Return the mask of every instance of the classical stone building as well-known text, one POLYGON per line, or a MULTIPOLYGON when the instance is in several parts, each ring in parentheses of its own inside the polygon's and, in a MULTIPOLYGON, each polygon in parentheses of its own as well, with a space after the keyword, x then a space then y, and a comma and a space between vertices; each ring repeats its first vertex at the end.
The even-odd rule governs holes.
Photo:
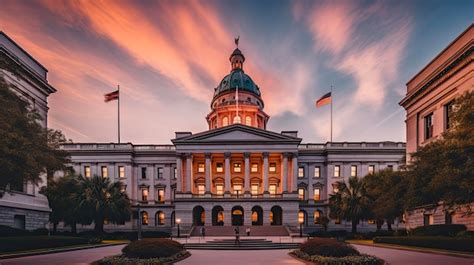
MULTIPOLYGON (((182 230, 189 232, 191 227, 204 225, 210 228, 217 226, 253 226, 286 228, 289 232, 297 230, 300 220, 304 222, 305 230, 321 229, 318 217, 328 214, 328 197, 337 187, 336 182, 346 180, 351 176, 364 176, 369 173, 388 168, 397 170, 405 152, 405 144, 397 142, 336 142, 321 144, 303 144, 295 131, 273 132, 265 129, 270 117, 264 111, 264 103, 260 89, 243 69, 245 57, 238 48, 230 55, 231 71, 217 86, 211 104, 211 110, 206 119, 210 130, 198 133, 177 132, 172 145, 134 145, 130 143, 74 143, 65 145, 64 149, 70 153, 72 165, 76 172, 87 177, 97 175, 123 182, 123 189, 130 197, 134 205, 140 203, 141 213, 135 212, 133 221, 119 225, 105 225, 106 230, 132 230, 140 221, 144 230, 170 230, 179 219, 182 230)), ((338 220, 331 220, 330 229, 350 229, 350 223, 338 220)), ((376 225, 368 219, 358 225, 360 230, 374 230, 376 225)))
MULTIPOLYGON (((472 24, 407 83, 407 93, 405 97, 399 104, 406 109, 407 157, 407 162, 410 162, 410 154, 418 150, 418 148, 440 138, 443 133, 451 127, 451 112, 454 99, 465 92, 474 90, 474 24, 472 24)), ((446 212, 435 204, 428 207, 423 206, 407 213, 407 227, 412 228, 422 225, 452 223, 465 223, 472 231, 474 227, 474 216, 466 216, 460 212, 446 212)))
MULTIPOLYGON (((56 89, 49 84, 47 78, 47 69, 43 66, 4 33, 0 31, 0 59, 18 70, 14 75, 10 70, 0 68, 0 75, 7 83, 11 84, 11 89, 21 98, 30 104, 31 108, 37 112, 42 118, 41 123, 45 128, 47 125, 47 120, 48 106, 47 97, 52 93, 56 92, 56 89)), ((12 192, 5 192, 0 199, 0 225, 5 225, 30 230, 38 228, 44 228, 48 222, 50 209, 48 203, 47 198, 39 193, 40 188, 46 184, 46 177, 42 176, 42 181, 38 186, 31 183, 26 183, 21 187, 10 187, 12 192)))

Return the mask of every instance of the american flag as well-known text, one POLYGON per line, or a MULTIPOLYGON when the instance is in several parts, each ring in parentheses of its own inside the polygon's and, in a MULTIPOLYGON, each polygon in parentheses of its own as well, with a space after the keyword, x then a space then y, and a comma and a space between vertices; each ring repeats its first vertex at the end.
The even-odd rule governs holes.
POLYGON ((118 100, 119 98, 119 90, 117 90, 112 92, 111 92, 104 95, 104 101, 107 102, 115 100, 118 100))

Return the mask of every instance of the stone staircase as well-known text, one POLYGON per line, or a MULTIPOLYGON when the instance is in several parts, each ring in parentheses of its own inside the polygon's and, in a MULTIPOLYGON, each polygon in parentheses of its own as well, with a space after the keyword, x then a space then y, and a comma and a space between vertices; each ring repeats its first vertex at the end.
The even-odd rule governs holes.
POLYGON ((295 249, 299 247, 300 243, 276 243, 266 239, 241 239, 239 243, 235 242, 235 239, 215 239, 201 243, 188 243, 184 244, 187 249, 193 249, 216 250, 257 250, 280 249, 295 249))
MULTIPOLYGON (((249 226, 251 231, 249 236, 289 236, 288 230, 283 226, 249 226)), ((206 236, 231 236, 231 237, 235 236, 234 227, 232 226, 205 226, 205 232, 206 236)), ((196 226, 191 233, 191 236, 200 236, 201 226, 196 226)), ((245 230, 248 226, 238 226, 241 238, 244 238, 246 235, 245 230)))

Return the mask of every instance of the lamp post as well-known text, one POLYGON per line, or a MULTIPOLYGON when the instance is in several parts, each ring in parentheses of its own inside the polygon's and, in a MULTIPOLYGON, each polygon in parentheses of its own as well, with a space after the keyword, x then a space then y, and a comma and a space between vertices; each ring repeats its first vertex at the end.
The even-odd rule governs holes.
POLYGON ((181 219, 179 218, 176 219, 177 229, 177 237, 180 238, 180 227, 181 219))
POLYGON ((138 214, 137 223, 138 221, 137 226, 138 233, 137 238, 139 240, 141 240, 141 224, 142 220, 140 208, 140 204, 138 202, 136 205, 138 214))
POLYGON ((304 219, 304 215, 302 214, 298 216, 298 220, 300 227, 300 237, 302 237, 303 227, 304 219))

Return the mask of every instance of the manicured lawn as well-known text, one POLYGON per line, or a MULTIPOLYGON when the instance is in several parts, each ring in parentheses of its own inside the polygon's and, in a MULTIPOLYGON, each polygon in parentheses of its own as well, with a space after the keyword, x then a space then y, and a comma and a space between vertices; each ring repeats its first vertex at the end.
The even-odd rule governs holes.
POLYGON ((90 240, 86 238, 77 237, 59 236, 22 236, 18 237, 0 237, 0 253, 2 254, 21 251, 38 250, 44 249, 59 248, 74 246, 79 246, 90 245, 91 243, 98 244, 102 244, 99 242, 90 242, 90 240))

